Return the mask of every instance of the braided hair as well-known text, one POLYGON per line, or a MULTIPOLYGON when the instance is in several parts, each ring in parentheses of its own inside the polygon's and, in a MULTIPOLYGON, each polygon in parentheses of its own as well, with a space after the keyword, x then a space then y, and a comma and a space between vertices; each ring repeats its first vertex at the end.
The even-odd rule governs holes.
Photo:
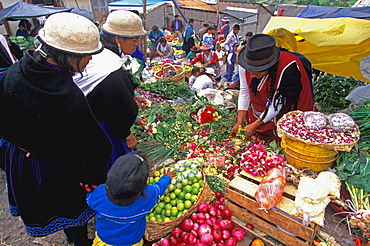
MULTIPOLYGON (((262 116, 260 117, 263 119, 265 118, 268 112, 269 108, 269 106, 273 103, 273 99, 275 92, 275 88, 276 78, 279 62, 277 62, 270 68, 268 73, 271 79, 270 83, 270 87, 268 100, 266 106, 266 108, 262 116)), ((274 105, 275 109, 277 110, 278 103, 276 101, 278 100, 275 100, 274 105)))

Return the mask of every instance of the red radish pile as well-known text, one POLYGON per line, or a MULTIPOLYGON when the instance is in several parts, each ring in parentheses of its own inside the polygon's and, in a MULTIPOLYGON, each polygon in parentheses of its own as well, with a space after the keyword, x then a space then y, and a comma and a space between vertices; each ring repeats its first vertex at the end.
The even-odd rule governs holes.
POLYGON ((268 170, 274 167, 281 167, 285 163, 285 159, 279 155, 276 155, 275 153, 268 151, 264 145, 260 143, 251 143, 246 149, 242 155, 240 161, 240 165, 243 169, 245 171, 255 176, 265 176, 268 170))
POLYGON ((172 231, 168 239, 164 238, 158 243, 154 243, 153 246, 236 246, 237 242, 243 240, 245 236, 245 231, 239 227, 235 227, 234 222, 230 219, 232 215, 231 211, 225 207, 224 202, 225 198, 223 197, 221 192, 216 192, 216 196, 218 199, 212 204, 203 203, 198 206, 198 212, 193 214, 188 218, 183 220, 180 227, 175 227, 172 231))

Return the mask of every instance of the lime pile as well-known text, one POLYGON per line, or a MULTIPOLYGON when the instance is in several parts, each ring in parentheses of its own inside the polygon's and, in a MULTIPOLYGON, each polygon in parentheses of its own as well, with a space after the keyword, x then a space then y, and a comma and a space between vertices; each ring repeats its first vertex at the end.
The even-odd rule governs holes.
MULTIPOLYGON (((147 221, 158 222, 168 222, 179 217, 188 211, 196 201, 203 185, 203 175, 200 169, 202 166, 200 159, 193 159, 189 160, 183 160, 164 168, 175 168, 177 177, 173 178, 166 191, 164 194, 146 217, 147 221)), ((152 185, 160 179, 163 174, 164 169, 154 172, 153 177, 149 177, 147 183, 148 185, 152 185)))
POLYGON ((9 39, 13 42, 15 43, 22 48, 27 49, 35 48, 34 45, 34 37, 29 36, 29 37, 26 38, 22 36, 10 36, 9 39))

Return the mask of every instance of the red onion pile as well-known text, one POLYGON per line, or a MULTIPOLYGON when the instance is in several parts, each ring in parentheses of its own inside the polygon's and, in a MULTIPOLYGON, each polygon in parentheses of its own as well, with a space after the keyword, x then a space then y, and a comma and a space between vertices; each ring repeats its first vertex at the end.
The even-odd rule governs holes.
POLYGON ((232 214, 231 210, 227 209, 224 204, 225 199, 220 192, 215 194, 218 199, 212 204, 201 203, 198 207, 198 212, 193 214, 188 218, 183 220, 180 227, 176 227, 173 229, 169 238, 162 238, 159 243, 154 243, 153 246, 232 246, 236 246, 237 242, 243 240, 245 236, 245 231, 239 227, 235 227, 234 222, 231 220, 232 214))
POLYGON ((315 144, 347 144, 356 142, 359 138, 359 134, 354 126, 351 130, 344 132, 340 132, 333 130, 329 125, 323 128, 318 130, 311 129, 311 130, 306 127, 303 119, 302 114, 292 114, 286 115, 278 123, 281 130, 288 134, 289 134, 300 140, 308 141, 315 144))

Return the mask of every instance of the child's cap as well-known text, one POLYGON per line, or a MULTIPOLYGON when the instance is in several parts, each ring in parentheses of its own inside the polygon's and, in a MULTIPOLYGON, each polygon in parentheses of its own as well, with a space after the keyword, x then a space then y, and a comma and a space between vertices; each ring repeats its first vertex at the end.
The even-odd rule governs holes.
POLYGON ((142 193, 146 186, 149 173, 148 163, 140 156, 135 153, 128 153, 128 154, 121 156, 115 161, 113 165, 108 172, 107 177, 106 185, 105 189, 107 197, 113 204, 120 206, 128 206, 134 203, 139 197, 142 193))

